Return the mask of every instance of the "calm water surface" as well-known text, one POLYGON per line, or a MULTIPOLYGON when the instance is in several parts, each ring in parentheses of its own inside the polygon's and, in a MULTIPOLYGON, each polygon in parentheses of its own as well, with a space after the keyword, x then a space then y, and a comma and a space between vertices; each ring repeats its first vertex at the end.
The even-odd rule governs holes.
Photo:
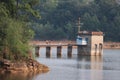
MULTIPOLYGON (((39 74, 29 78, 29 76, 22 78, 24 79, 18 79, 21 80, 120 80, 120 50, 115 49, 117 50, 106 49, 105 48, 104 53, 102 57, 97 56, 87 57, 77 57, 77 50, 75 49, 73 49, 73 53, 71 58, 68 58, 67 55, 67 49, 63 49, 62 52, 62 56, 61 58, 57 58, 56 55, 56 49, 54 48, 52 48, 51 54, 52 54, 50 58, 46 58, 45 53, 45 48, 42 48, 40 51, 40 57, 36 58, 36 60, 48 66, 49 66, 50 70, 49 72, 43 74, 39 74)), ((3 78, 6 76, 0 76, 0 80, 10 80, 3 78)), ((16 79, 10 79, 13 80, 18 80, 17 78, 19 78, 18 76, 16 79)), ((11 76, 14 77, 14 75, 11 76)))
POLYGON ((40 75, 35 76, 33 79, 34 80, 120 80, 120 50, 114 50, 108 49, 104 50, 104 55, 101 57, 96 56, 95 58, 95 56, 89 57, 77 57, 76 53, 77 53, 76 49, 74 49, 73 53, 72 58, 67 58, 67 51, 65 48, 62 52, 62 57, 60 58, 56 58, 56 51, 55 49, 51 49, 54 50, 51 52, 52 54, 51 58, 45 58, 45 51, 43 48, 41 51, 40 49, 41 57, 36 59, 38 60, 38 61, 44 64, 45 64, 50 67, 50 71, 47 73, 40 75))

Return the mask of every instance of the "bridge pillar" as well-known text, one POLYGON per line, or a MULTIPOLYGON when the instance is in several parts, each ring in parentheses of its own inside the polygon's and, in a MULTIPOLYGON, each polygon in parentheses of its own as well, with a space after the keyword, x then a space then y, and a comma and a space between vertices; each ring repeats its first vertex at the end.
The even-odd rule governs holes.
POLYGON ((57 46, 57 57, 61 57, 62 56, 61 51, 62 53, 62 46, 57 46))
POLYGON ((35 54, 38 58, 39 56, 39 51, 40 47, 38 46, 36 46, 35 49, 35 54))
POLYGON ((80 46, 77 47, 78 55, 78 56, 82 55, 83 52, 81 51, 82 49, 82 47, 80 46))
POLYGON ((86 46, 85 46, 81 45, 83 46, 79 45, 77 49, 78 51, 78 56, 90 56, 90 52, 91 50, 86 46))
POLYGON ((70 59, 72 56, 72 45, 68 45, 67 57, 68 56, 70 59))
POLYGON ((86 54, 84 50, 83 46, 78 46, 77 48, 78 52, 78 56, 85 56, 86 54))
POLYGON ((48 46, 46 48, 46 57, 50 57, 51 56, 51 52, 50 54, 51 50, 51 48, 52 47, 48 46))

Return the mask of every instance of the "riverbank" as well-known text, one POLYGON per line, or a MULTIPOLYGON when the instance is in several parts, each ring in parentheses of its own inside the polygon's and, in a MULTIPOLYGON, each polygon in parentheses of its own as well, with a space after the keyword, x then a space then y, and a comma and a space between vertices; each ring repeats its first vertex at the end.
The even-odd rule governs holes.
POLYGON ((26 61, 12 61, 4 59, 1 58, 0 61, 0 73, 7 73, 5 72, 10 73, 25 73, 25 74, 29 73, 27 74, 32 73, 36 73, 34 74, 47 72, 49 71, 49 68, 46 66, 42 64, 41 64, 35 60, 31 59, 27 59, 26 61))
POLYGON ((120 42, 104 42, 104 49, 120 49, 120 42))
MULTIPOLYGON (((53 41, 48 40, 44 41, 31 41, 30 44, 33 45, 37 45, 41 44, 44 45, 49 44, 47 45, 52 44, 58 44, 60 45, 65 44, 63 45, 72 44, 76 44, 76 42, 74 41, 66 41, 68 40, 60 41, 53 41)), ((120 49, 120 42, 104 42, 103 48, 106 49, 120 49)))

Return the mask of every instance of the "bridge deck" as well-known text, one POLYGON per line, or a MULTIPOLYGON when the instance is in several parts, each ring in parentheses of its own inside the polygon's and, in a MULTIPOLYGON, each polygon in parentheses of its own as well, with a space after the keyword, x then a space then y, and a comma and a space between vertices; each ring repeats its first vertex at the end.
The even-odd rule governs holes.
POLYGON ((75 44, 44 44, 46 45, 40 44, 35 45, 34 46, 44 47, 48 46, 52 47, 57 46, 78 46, 75 44))
POLYGON ((50 47, 57 46, 69 46, 69 45, 73 46, 77 46, 75 42, 71 41, 67 42, 68 41, 48 41, 50 42, 44 41, 37 41, 39 42, 35 41, 37 42, 30 42, 30 45, 39 46, 39 47, 52 46, 50 47))

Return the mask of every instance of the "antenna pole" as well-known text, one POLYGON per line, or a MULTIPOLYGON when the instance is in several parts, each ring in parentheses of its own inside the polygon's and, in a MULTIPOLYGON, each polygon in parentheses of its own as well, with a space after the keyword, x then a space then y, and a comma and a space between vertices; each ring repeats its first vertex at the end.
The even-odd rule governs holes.
POLYGON ((78 34, 80 31, 80 26, 81 28, 80 23, 81 25, 80 21, 80 17, 79 16, 78 25, 78 34))

